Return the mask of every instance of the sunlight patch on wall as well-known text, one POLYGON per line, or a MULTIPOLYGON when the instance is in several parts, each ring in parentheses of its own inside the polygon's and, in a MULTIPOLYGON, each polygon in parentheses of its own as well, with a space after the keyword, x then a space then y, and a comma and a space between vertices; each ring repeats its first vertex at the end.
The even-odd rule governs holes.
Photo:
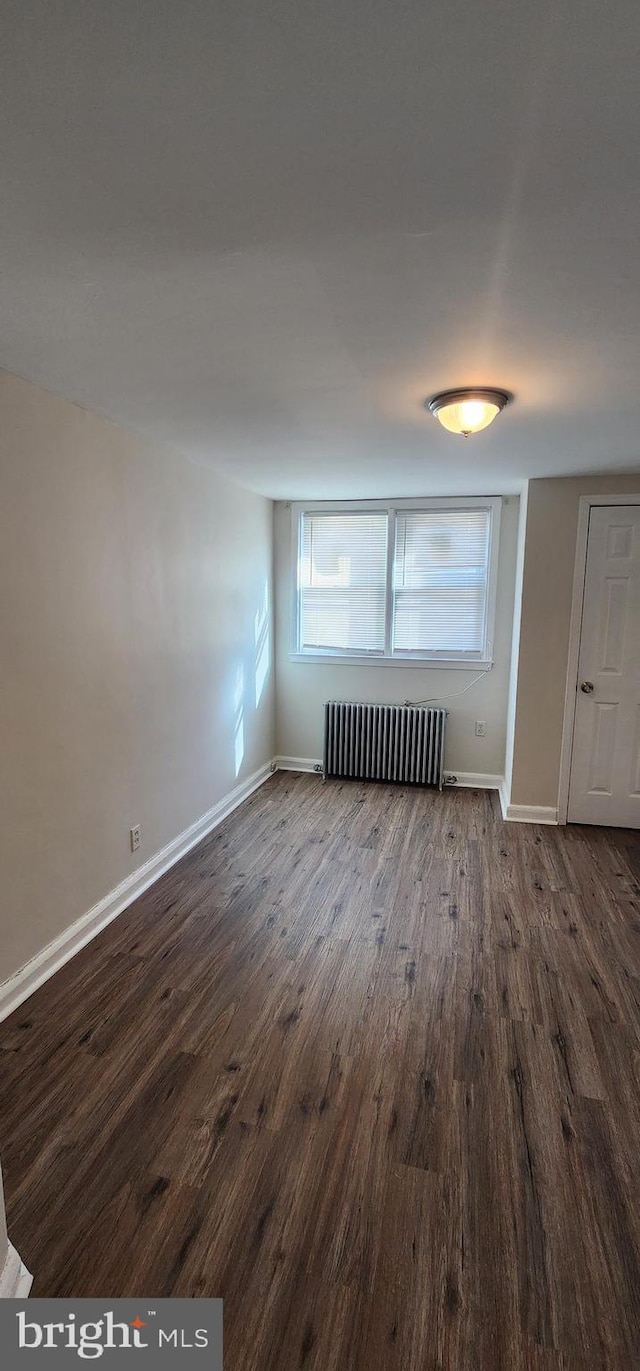
POLYGON ((270 642, 269 619, 269 586, 265 583, 264 597, 263 602, 255 617, 255 695, 256 707, 259 705, 270 669, 270 642))
POLYGON ((244 755, 244 699, 245 677, 244 668, 241 664, 237 669, 234 696, 234 729, 235 751, 235 775, 238 776, 244 755))

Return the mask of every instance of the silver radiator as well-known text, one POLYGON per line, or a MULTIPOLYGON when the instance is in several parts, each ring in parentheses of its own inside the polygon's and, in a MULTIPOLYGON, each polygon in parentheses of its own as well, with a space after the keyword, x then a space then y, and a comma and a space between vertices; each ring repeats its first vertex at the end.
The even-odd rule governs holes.
POLYGON ((448 711, 443 708, 433 708, 336 702, 330 700, 325 707, 324 777, 364 779, 443 786, 445 724, 448 711))

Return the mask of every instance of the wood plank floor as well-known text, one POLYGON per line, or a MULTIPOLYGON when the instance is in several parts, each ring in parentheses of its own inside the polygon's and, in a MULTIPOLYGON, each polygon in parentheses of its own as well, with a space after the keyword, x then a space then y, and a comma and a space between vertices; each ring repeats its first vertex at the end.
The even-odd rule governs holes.
POLYGON ((280 773, 0 1027, 0 1135, 11 1237, 35 1275, 34 1295, 224 1295, 227 1371, 369 1371, 547 1371, 637 1367, 640 1357, 640 835, 612 830, 504 825, 494 794, 323 782, 280 773))

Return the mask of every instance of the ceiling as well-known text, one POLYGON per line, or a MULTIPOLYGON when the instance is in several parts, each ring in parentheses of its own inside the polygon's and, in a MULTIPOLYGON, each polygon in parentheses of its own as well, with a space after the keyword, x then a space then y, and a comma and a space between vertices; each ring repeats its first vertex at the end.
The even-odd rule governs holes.
POLYGON ((281 498, 509 492, 528 477, 640 468, 640 7, 635 0, 560 0, 233 0, 116 0, 92 5, 83 0, 0 0, 2 39, 0 58, 0 365, 162 441, 268 495, 281 498), (421 405, 437 389, 474 383, 510 388, 517 399, 492 428, 467 441, 445 433, 421 405))

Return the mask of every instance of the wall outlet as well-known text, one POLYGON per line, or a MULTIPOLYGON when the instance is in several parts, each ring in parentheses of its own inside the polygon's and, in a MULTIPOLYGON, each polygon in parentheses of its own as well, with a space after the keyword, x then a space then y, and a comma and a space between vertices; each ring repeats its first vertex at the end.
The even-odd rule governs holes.
POLYGON ((131 853, 135 852, 140 848, 141 838, 141 834, 140 825, 136 825, 130 829, 130 839, 131 853))
POLYGON ((475 725, 475 736, 484 738, 486 735, 486 721, 476 720, 475 725))

